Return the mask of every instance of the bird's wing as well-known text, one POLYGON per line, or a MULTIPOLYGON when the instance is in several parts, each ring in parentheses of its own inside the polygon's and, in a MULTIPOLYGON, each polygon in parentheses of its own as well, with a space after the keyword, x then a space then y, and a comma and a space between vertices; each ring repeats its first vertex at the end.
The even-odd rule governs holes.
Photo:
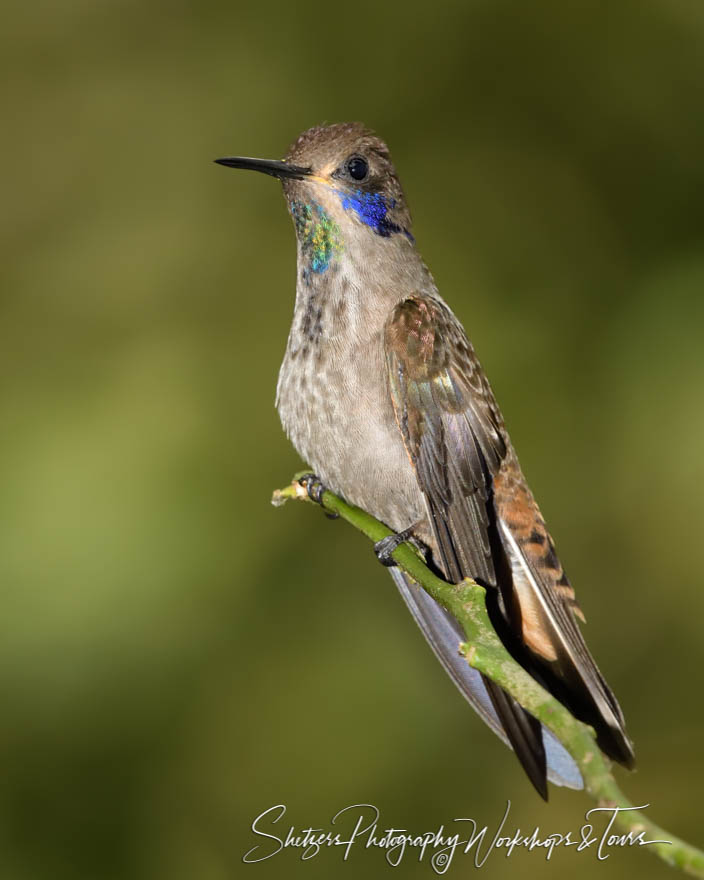
MULTIPOLYGON (((490 496, 492 479, 507 452, 500 428, 490 406, 491 398, 484 391, 485 382, 464 332, 446 307, 430 297, 414 296, 396 306, 384 330, 390 390, 396 418, 427 505, 432 532, 437 543, 442 570, 449 581, 456 583, 468 575, 491 589, 497 586, 492 537, 490 496)), ((481 683, 522 766, 540 794, 547 798, 546 759, 540 723, 491 680, 482 676, 481 683)), ((457 650, 456 634, 450 645, 444 640, 441 658, 454 680, 464 689, 464 683, 454 673, 452 656, 457 650)))
MULTIPOLYGON (((543 521, 520 472, 490 388, 461 326, 441 300, 416 294, 397 305, 386 324, 385 339, 390 392, 399 428, 426 500, 432 532, 437 543, 440 567, 451 582, 468 575, 489 588, 486 601, 496 609, 491 619, 503 628, 500 636, 524 666, 584 720, 595 725, 602 749, 629 766, 633 760, 619 707, 590 656, 573 616, 579 612, 573 593, 562 572, 543 521)), ((507 735, 528 774, 540 792, 542 742, 538 723, 486 678, 483 682, 507 735)), ((443 663, 463 691, 448 655, 443 663)), ((445 642, 445 655, 457 650, 457 641, 445 642)), ((420 614, 429 617, 428 606, 420 614)))
POLYGON ((467 575, 488 586, 496 586, 494 554, 490 539, 490 497, 493 476, 498 472, 507 449, 485 380, 463 330, 445 305, 427 296, 415 295, 397 304, 385 327, 385 346, 391 398, 403 440, 430 509, 432 523, 449 578, 456 581, 467 575))

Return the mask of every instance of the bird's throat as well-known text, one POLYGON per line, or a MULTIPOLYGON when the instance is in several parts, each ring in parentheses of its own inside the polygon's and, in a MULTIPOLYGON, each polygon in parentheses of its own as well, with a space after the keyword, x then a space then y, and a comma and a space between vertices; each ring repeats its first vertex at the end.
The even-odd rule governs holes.
POLYGON ((335 212, 318 200, 295 199, 289 203, 299 244, 299 260, 303 263, 306 275, 322 275, 336 262, 340 260, 346 249, 346 237, 343 233, 343 225, 349 234, 368 242, 365 237, 372 231, 377 238, 388 239, 399 235, 413 244, 414 238, 408 229, 392 219, 395 202, 381 193, 336 189, 331 191, 333 199, 339 199, 339 206, 335 212), (340 217, 340 223, 334 218, 336 212, 340 217), (345 215, 350 215, 349 222, 345 215))
POLYGON ((303 273, 321 275, 327 271, 333 261, 338 260, 344 249, 344 244, 340 226, 330 215, 318 201, 306 202, 296 200, 291 203, 291 211, 299 244, 299 260, 303 265, 303 273))

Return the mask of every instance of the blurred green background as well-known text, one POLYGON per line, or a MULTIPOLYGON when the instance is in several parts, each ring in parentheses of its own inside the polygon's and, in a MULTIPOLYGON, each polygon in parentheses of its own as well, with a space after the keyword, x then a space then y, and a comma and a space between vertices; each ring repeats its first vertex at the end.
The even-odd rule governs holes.
MULTIPOLYGON (((627 0, 616 4, 536 2, 279 3, 38 1, 7 7, 0 41, 5 95, 3 150, 0 492, 0 876, 14 880, 106 878, 223 880, 234 876, 327 878, 344 869, 339 851, 302 863, 294 851, 249 867, 240 858, 256 841, 248 826, 263 809, 284 802, 287 824, 323 826, 344 805, 370 801, 382 810, 382 824, 426 832, 463 815, 494 825, 511 798, 510 828, 576 831, 591 803, 585 795, 553 789, 549 806, 538 801, 513 758, 464 704, 434 659, 364 538, 308 507, 271 508, 270 493, 301 467, 280 429, 272 399, 293 305, 295 238, 276 182, 220 169, 211 159, 233 153, 279 157, 300 131, 322 121, 363 120, 389 142, 411 205, 419 248, 476 345, 589 622, 587 640, 623 705, 637 750, 638 773, 619 775, 632 798, 672 831, 702 844, 702 590, 704 397, 704 10, 685 0, 627 0)), ((668 870, 645 852, 621 851, 603 863, 572 850, 489 858, 484 876, 662 877, 668 870)), ((347 876, 388 877, 382 854, 356 849, 344 867, 347 876)), ((402 876, 435 876, 409 854, 402 876)), ((474 871, 469 859, 457 859, 449 874, 474 871)))

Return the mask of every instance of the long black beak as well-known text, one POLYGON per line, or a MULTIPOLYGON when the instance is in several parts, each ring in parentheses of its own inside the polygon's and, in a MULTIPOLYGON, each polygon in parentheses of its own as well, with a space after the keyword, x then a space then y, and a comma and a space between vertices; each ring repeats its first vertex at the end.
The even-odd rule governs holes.
POLYGON ((312 169, 292 165, 283 161, 241 157, 218 158, 214 162, 228 167, 252 170, 267 174, 277 178, 302 179, 312 173, 312 169))

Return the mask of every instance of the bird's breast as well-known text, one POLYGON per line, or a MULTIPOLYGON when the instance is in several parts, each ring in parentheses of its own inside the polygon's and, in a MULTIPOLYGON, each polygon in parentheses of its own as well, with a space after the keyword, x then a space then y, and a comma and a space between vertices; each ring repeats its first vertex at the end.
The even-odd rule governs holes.
POLYGON ((359 306, 299 296, 285 356, 280 370, 276 403, 284 429, 300 455, 326 486, 352 503, 361 507, 396 530, 401 530, 423 516, 424 502, 397 426, 388 388, 381 316, 359 314, 359 306))

